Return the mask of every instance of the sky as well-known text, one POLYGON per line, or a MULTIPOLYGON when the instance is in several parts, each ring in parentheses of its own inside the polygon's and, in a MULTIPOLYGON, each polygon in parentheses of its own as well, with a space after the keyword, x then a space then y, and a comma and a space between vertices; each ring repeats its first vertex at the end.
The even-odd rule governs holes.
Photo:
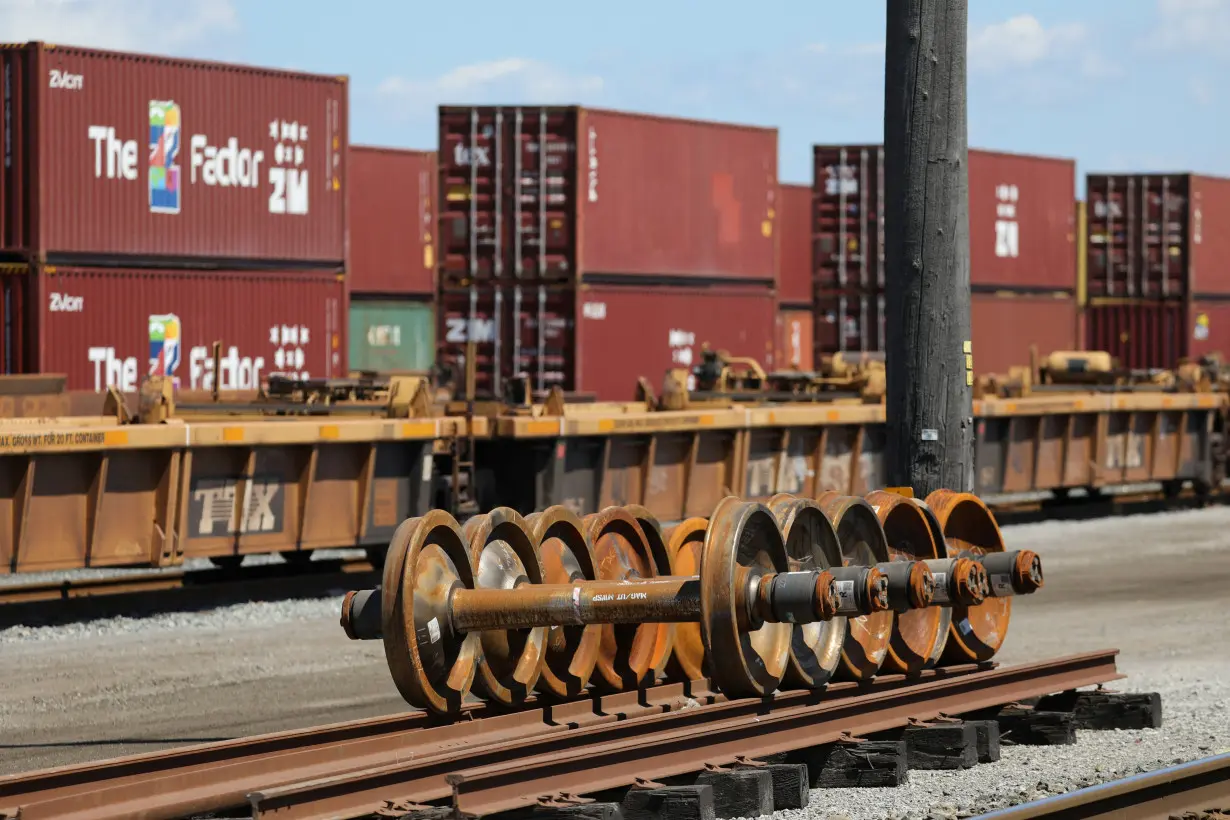
MULTIPOLYGON (((882 0, 708 0, 623 0, 586 9, 576 0, 425 2, 406 0, 0 0, 0 41, 32 40, 219 60, 350 76, 352 143, 433 149, 436 107, 440 103, 569 103, 778 127, 780 176, 784 181, 811 182, 810 147, 814 143, 875 142, 882 140, 885 4, 882 0)), ((1230 175, 1230 156, 1225 135, 1230 112, 1230 69, 1230 0, 969 0, 969 140, 972 147, 1076 158, 1080 171, 1183 170, 1230 175)))

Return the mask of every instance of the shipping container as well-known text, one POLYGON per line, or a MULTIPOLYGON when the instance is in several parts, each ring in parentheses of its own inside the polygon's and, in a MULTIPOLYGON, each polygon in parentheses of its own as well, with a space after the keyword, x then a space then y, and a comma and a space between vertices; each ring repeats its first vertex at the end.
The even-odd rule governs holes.
POLYGON ((1134 369, 1173 368, 1187 353, 1186 310, 1182 302, 1138 301, 1118 301, 1109 303, 1093 302, 1084 310, 1085 346, 1087 350, 1107 351, 1118 360, 1121 366, 1134 369))
POLYGON ((1197 359, 1214 354, 1220 355, 1222 361, 1230 360, 1230 300, 1206 300, 1193 301, 1189 307, 1189 315, 1186 330, 1187 337, 1186 348, 1186 355, 1197 359))
POLYGON ((814 371, 814 355, 813 310, 807 310, 780 310, 777 317, 778 329, 778 341, 774 363, 776 369, 794 369, 805 372, 814 371))
POLYGON ((630 279, 653 279, 655 284, 690 282, 773 282, 776 272, 777 130, 572 107, 483 107, 440 107, 439 116, 440 274, 449 286, 494 280, 516 283, 614 283, 630 279))
MULTIPOLYGON (((1076 288, 1075 170, 1074 160, 969 149, 968 160, 971 284, 973 289, 1072 290, 1076 288)), ((816 286, 830 291, 867 290, 884 287, 884 159, 881 145, 852 145, 848 146, 814 146, 814 263, 816 286)))
POLYGON ((177 259, 218 260, 217 266, 248 264, 341 267, 346 257, 347 78, 31 43, 0 49, 4 80, 5 156, 0 171, 0 250, 57 263, 94 264, 170 262, 177 259))
POLYGON ((1207 294, 1230 295, 1230 231, 1223 229, 1230 219, 1230 179, 1186 173, 1169 174, 1091 174, 1087 176, 1087 259, 1088 295, 1093 298, 1164 299, 1207 294))
POLYGON ((782 184, 779 189, 778 223, 779 227, 779 268, 778 285, 779 301, 783 308, 810 308, 813 300, 812 237, 811 233, 812 209, 812 190, 810 185, 782 184))
POLYGON ((442 289, 438 307, 439 361, 458 386, 463 384, 468 339, 474 338, 476 389, 479 395, 514 395, 513 378, 524 377, 531 391, 544 391, 556 386, 567 392, 594 394, 600 400, 633 400, 638 378, 644 376, 657 391, 667 370, 699 365, 702 346, 753 358, 773 368, 776 329, 776 296, 772 289, 760 287, 654 288, 631 286, 503 286, 487 283, 462 289, 442 289))
POLYGON ((1030 348, 1034 346, 1040 358, 1057 351, 1071 351, 1079 348, 1077 332, 1078 309, 1076 301, 1070 293, 1057 296, 1038 296, 1030 294, 973 294, 971 302, 972 345, 975 374, 1008 374, 1010 367, 1031 365, 1030 348))
POLYGON ((343 277, 327 273, 222 271, 206 274, 197 271, 105 268, 95 269, 49 267, 31 272, 39 299, 38 346, 30 360, 34 371, 67 374, 67 389, 101 391, 112 385, 126 392, 137 390, 145 374, 168 375, 183 389, 211 389, 213 382, 212 343, 221 341, 220 389, 252 390, 274 373, 308 378, 345 376, 346 289, 343 277))
POLYGON ((814 359, 818 365, 822 357, 836 353, 855 352, 876 352, 885 350, 885 298, 882 291, 820 291, 816 297, 814 324, 814 359))
POLYGON ((432 295, 435 288, 435 217, 436 153, 363 146, 352 146, 350 150, 350 259, 348 270, 351 293, 391 295, 432 295))
POLYGON ((359 300, 352 293, 349 314, 349 364, 351 371, 371 371, 386 373, 428 370, 434 362, 435 350, 435 323, 433 306, 429 302, 405 300, 383 300, 375 301, 359 300))

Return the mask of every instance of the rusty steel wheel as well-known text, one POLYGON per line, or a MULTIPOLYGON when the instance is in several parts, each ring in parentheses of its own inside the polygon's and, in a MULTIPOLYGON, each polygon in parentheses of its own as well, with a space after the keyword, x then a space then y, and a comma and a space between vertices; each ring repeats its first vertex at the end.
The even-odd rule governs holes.
POLYGON ((701 630, 712 676, 722 693, 729 697, 754 697, 769 695, 780 686, 789 662, 793 625, 788 623, 766 623, 749 632, 740 618, 738 589, 750 572, 770 573, 789 571, 781 531, 771 511, 761 504, 729 497, 720 502, 710 519, 703 546, 701 565, 701 630))
MULTIPOLYGON (((874 510, 863 498, 826 491, 816 501, 834 526, 841 547, 843 566, 872 566, 889 560, 888 547, 884 532, 874 510)), ((848 619, 840 669, 842 676, 858 681, 867 680, 878 671, 886 658, 893 627, 894 613, 890 610, 848 619)))
POLYGON ((405 520, 393 535, 384 565, 381 610, 383 641, 387 662, 397 688, 405 700, 413 706, 446 715, 457 714, 473 682, 479 655, 478 635, 457 633, 452 628, 448 602, 454 586, 473 587, 474 577, 463 532, 454 518, 445 511, 433 510, 422 517, 405 520))
MULTIPOLYGON (((696 517, 687 519, 669 530, 666 534, 667 549, 670 559, 670 574, 677 576, 699 576, 702 550, 708 525, 708 519, 696 517)), ((708 676, 705 664, 705 651, 699 623, 675 623, 673 650, 668 666, 668 677, 683 681, 699 680, 708 676)))
MULTIPOLYGON (((891 561, 925 561, 944 557, 942 534, 933 528, 934 517, 919 501, 892 493, 877 490, 866 496, 885 532, 891 561)), ((887 654, 882 669, 886 672, 914 675, 934 664, 943 645, 951 619, 951 608, 930 606, 896 614, 887 654)))
MULTIPOLYGON (((523 583, 543 584, 543 569, 530 527, 518 513, 510 508, 499 507, 484 515, 474 516, 466 522, 464 533, 469 545, 469 555, 476 588, 509 589, 523 583)), ((481 655, 474 681, 475 693, 494 703, 510 705, 521 703, 529 696, 538 680, 543 666, 547 627, 537 627, 532 629, 486 630, 478 633, 481 655)))
MULTIPOLYGON (((552 506, 546 510, 525 517, 533 539, 538 546, 544 582, 548 584, 568 584, 581 580, 596 580, 596 569, 592 550, 584 532, 584 525, 579 516, 563 506, 552 506)), ((555 626, 548 629, 544 662, 536 688, 539 692, 560 698, 575 697, 584 691, 595 669, 601 637, 601 626, 555 626)))
MULTIPOLYGON (((782 530, 790 571, 827 569, 843 564, 837 533, 832 524, 815 502, 787 494, 778 494, 769 499, 768 504, 782 530)), ((841 653, 847 630, 847 617, 838 617, 828 621, 795 625, 791 647, 790 662, 784 681, 793 688, 822 688, 832 679, 841 661, 841 653)))
MULTIPOLYGON (((623 509, 636 519, 645 537, 658 575, 668 575, 672 573, 670 556, 660 522, 648 509, 640 505, 623 505, 623 509)), ((666 640, 657 645, 655 657, 650 661, 652 669, 657 670, 655 674, 664 675, 672 657, 679 624, 664 624, 668 632, 666 640)))
MULTIPOLYGON (((944 535, 948 557, 977 556, 1004 551, 1003 537, 988 506, 976 495, 938 489, 927 497, 927 504, 935 514, 944 535)), ((983 603, 971 607, 955 606, 946 646, 941 657, 941 663, 950 664, 988 661, 998 652, 1007 634, 1011 613, 1012 597, 987 598, 983 603)))
MULTIPOLYGON (((663 670, 654 664, 669 656, 672 631, 669 624, 619 624, 601 625, 601 638, 594 686, 609 691, 619 691, 651 684, 663 670)), ((649 540, 635 517, 621 507, 610 507, 582 519, 593 550, 599 580, 630 580, 668 574, 666 568, 655 563, 649 540)))

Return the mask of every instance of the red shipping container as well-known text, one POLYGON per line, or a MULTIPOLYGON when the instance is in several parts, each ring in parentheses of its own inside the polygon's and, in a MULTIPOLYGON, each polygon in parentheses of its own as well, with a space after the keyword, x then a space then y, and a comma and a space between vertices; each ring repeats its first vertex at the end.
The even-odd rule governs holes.
MULTIPOLYGON (((1075 197, 1075 161, 972 149, 968 153, 971 267, 971 286, 1020 290, 1073 290, 1076 286, 1076 230, 1072 204, 1075 197)), ((819 287, 834 290, 883 288, 884 284, 883 255, 884 230, 882 205, 884 172, 882 147, 876 145, 814 146, 814 215, 816 280, 819 287)))
POLYGON ((1167 299, 1208 294, 1230 295, 1230 232, 1223 227, 1230 219, 1230 179, 1185 173, 1179 174, 1092 174, 1087 176, 1087 278, 1090 297, 1167 299))
POLYGON ((110 384, 124 391, 135 391, 146 374, 171 375, 183 389, 211 389, 213 382, 212 342, 222 341, 220 389, 254 389, 274 372, 316 378, 346 375, 345 327, 347 312, 345 282, 339 275, 272 272, 209 272, 48 267, 36 278, 39 295, 39 347, 32 366, 39 372, 66 373, 70 390, 105 390, 110 384))
POLYGON ((814 370, 813 310, 781 310, 778 315, 778 345, 774 361, 776 369, 795 369, 805 372, 810 372, 814 370))
POLYGON ((1184 305, 1179 302, 1126 302, 1094 303, 1086 307, 1084 319, 1086 336, 1085 350, 1108 352, 1119 361, 1120 366, 1133 369, 1167 369, 1175 367, 1180 358, 1186 357, 1188 332, 1186 326, 1184 305))
POLYGON ((432 294, 435 288, 435 215, 436 153, 363 146, 352 146, 350 150, 350 261, 348 269, 351 291, 357 293, 391 295, 432 294))
POLYGON ((568 392, 594 393, 599 400, 633 400, 638 377, 645 377, 658 390, 668 368, 690 368, 699 363, 702 346, 756 359, 772 369, 776 326, 776 296, 770 288, 732 287, 699 289, 622 286, 585 287, 501 286, 486 284, 441 292, 439 362, 461 383, 468 338, 475 338, 477 392, 481 395, 506 395, 512 377, 524 373, 532 390, 541 391, 557 386, 568 392))
POLYGON ((779 300, 782 306, 794 308, 810 307, 813 301, 812 266, 812 188, 807 185, 782 184, 779 189, 778 226, 779 224, 779 275, 778 284, 779 300))
POLYGON ((1023 294, 1018 295, 973 294, 971 304, 972 345, 975 374, 1007 374, 1012 366, 1030 366, 1030 347, 1034 345, 1040 358, 1057 351, 1078 350, 1077 324, 1078 308, 1074 298, 1067 296, 1061 298, 1023 294))
POLYGON ((612 283, 631 278, 653 278, 656 284, 682 284, 686 281, 772 282, 776 275, 777 130, 572 107, 483 107, 441 107, 439 112, 441 277, 452 285, 475 281, 612 283))
POLYGON ((1220 354, 1222 361, 1230 361, 1230 301, 1222 300, 1201 300, 1190 303, 1189 318, 1186 329, 1187 337, 1187 356, 1198 359, 1213 354, 1220 354))
POLYGON ((162 260, 184 257, 230 264, 259 260, 272 263, 340 267, 346 256, 347 79, 34 43, 0 50, 4 78, 5 162, 0 171, 0 249, 55 261, 88 263, 122 257, 162 260))
POLYGON ((817 362, 825 356, 837 353, 879 352, 885 350, 885 298, 882 291, 872 291, 858 292, 822 292, 817 294, 814 323, 814 358, 817 362))

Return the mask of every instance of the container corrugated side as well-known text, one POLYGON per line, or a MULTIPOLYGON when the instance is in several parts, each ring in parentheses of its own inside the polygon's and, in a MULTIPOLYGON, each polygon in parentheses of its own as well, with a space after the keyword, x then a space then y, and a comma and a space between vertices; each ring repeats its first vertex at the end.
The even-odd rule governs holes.
POLYGON ((779 263, 778 290, 780 305, 790 308, 809 308, 813 299, 812 241, 811 229, 812 219, 812 188, 808 185, 781 184, 778 211, 779 239, 778 253, 779 263))
POLYGON ((676 368, 688 369, 700 363, 702 347, 727 351, 731 356, 752 357, 771 370, 778 365, 774 357, 776 330, 776 299, 772 289, 749 287, 677 288, 617 286, 584 288, 579 299, 577 378, 580 391, 596 393, 599 400, 634 400, 638 378, 645 377, 656 392, 661 389, 666 371, 676 368))
POLYGON ((5 106, 13 124, 5 156, 19 161, 20 175, 5 174, 4 249, 50 261, 90 264, 130 261, 219 260, 219 264, 307 265, 340 268, 346 257, 346 169, 348 102, 346 78, 35 43, 1 50, 6 79, 5 106))
POLYGON ((515 106, 441 107, 439 111, 439 209, 441 216, 441 276, 447 286, 466 286, 473 281, 496 280, 510 284, 610 283, 650 277, 658 284, 682 280, 768 283, 776 277, 777 130, 581 108, 515 106))
POLYGON ((36 367, 41 372, 67 373, 70 390, 105 390, 110 384, 126 392, 135 391, 147 373, 170 376, 186 389, 209 389, 213 382, 212 342, 222 341, 220 386, 224 389, 254 389, 272 373, 326 378, 345 375, 346 287, 340 276, 320 273, 223 271, 205 275, 195 271, 138 269, 91 269, 48 266, 36 275, 39 291, 40 347, 36 367))
POLYGON ((1053 352, 1078 349, 1077 328, 1077 302, 1071 295, 1058 296, 973 294, 971 303, 972 348, 975 374, 1006 374, 1012 366, 1030 366, 1030 347, 1034 346, 1039 357, 1044 357, 1053 352))
POLYGON ((1197 174, 1193 179, 1191 240, 1193 267, 1191 289, 1196 299, 1209 295, 1225 296, 1230 294, 1230 193, 1230 179, 1197 174))
POLYGON ((1007 288, 1017 291, 1074 291, 1077 286, 1075 216, 1072 205, 1076 195, 1076 167, 1075 160, 970 149, 968 156, 971 279, 972 288, 1007 288))
POLYGON ((393 295, 431 295, 435 290, 436 178, 436 153, 353 145, 350 150, 350 260, 348 269, 351 291, 355 293, 393 295))
POLYGON ((387 300, 371 301, 356 299, 352 293, 349 312, 349 366, 352 371, 370 371, 385 373, 428 370, 435 360, 435 318, 432 304, 427 302, 404 300, 387 300))

